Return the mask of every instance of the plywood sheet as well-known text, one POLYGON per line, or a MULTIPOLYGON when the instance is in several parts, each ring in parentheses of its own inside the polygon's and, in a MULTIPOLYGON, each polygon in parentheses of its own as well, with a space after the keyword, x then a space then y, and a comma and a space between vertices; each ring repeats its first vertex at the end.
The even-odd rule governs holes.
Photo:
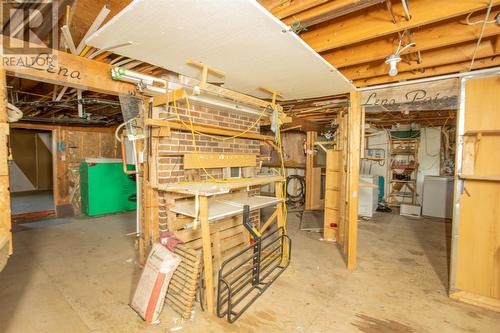
POLYGON ((87 40, 88 44, 101 49, 131 41, 132 45, 119 48, 113 51, 118 54, 147 62, 192 77, 199 77, 200 70, 185 63, 189 59, 203 62, 226 73, 224 79, 209 76, 209 81, 225 82, 223 87, 261 98, 268 98, 269 95, 259 90, 258 86, 265 86, 280 91, 285 99, 307 98, 344 93, 355 89, 345 77, 315 52, 284 24, 274 17, 254 0, 207 1, 142 0, 135 0, 87 40))

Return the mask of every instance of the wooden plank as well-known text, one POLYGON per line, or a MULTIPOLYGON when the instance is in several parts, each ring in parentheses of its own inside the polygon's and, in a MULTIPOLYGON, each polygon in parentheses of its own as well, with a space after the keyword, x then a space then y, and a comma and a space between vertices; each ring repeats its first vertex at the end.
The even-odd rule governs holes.
POLYGON ((183 99, 187 96, 186 92, 184 88, 178 88, 171 91, 170 91, 166 94, 157 95, 153 97, 153 101, 152 103, 153 107, 164 105, 168 102, 169 103, 183 99))
MULTIPOLYGON (((26 62, 20 62, 20 56, 4 57, 3 61, 7 75, 32 80, 79 89, 93 91, 112 95, 136 93, 135 85, 128 83, 113 80, 109 74, 112 66, 106 63, 96 61, 56 50, 51 50, 51 54, 39 56, 37 65, 33 66, 26 62)), ((12 38, 4 37, 1 41, 5 53, 10 52, 15 52, 11 48, 20 47, 26 47, 23 41, 12 38)), ((30 48, 38 45, 29 43, 30 48)))
POLYGON ((446 104, 450 110, 458 108, 459 79, 450 79, 434 82, 429 82, 417 84, 366 91, 361 92, 362 106, 370 111, 375 110, 385 110, 393 105, 398 106, 405 105, 405 107, 410 107, 412 111, 418 103, 426 103, 426 109, 430 110, 434 107, 438 108, 439 105, 446 104))
MULTIPOLYGON (((500 136, 494 135, 479 135, 465 137, 475 147, 472 155, 463 158, 472 158, 474 162, 472 175, 455 175, 466 179, 463 184, 463 191, 456 193, 459 200, 459 212, 454 217, 454 229, 457 234, 452 246, 456 255, 454 265, 455 276, 450 277, 455 282, 451 294, 462 292, 451 297, 471 303, 486 307, 499 309, 500 299, 500 262, 498 258, 498 250, 500 246, 500 212, 497 208, 500 204, 500 185, 498 181, 500 173, 500 164, 495 162, 500 158, 499 148, 500 144, 500 136)), ((500 76, 468 79, 465 84, 465 103, 464 126, 465 132, 476 132, 497 130, 500 126, 500 97, 498 93, 500 86, 500 76)))
POLYGON ((354 270, 356 266, 357 246, 358 212, 359 175, 360 159, 361 116, 360 93, 358 92, 351 92, 350 97, 350 101, 351 105, 349 110, 348 125, 349 131, 348 146, 349 144, 348 153, 349 164, 347 177, 348 177, 349 188, 348 197, 349 195, 348 214, 347 239, 347 266, 349 270, 354 270))
POLYGON ((281 19, 285 18, 289 16, 297 14, 301 12, 322 4, 329 1, 327 0, 304 0, 286 1, 276 6, 270 6, 269 1, 261 0, 259 2, 274 15, 278 18, 281 19))
POLYGON ((8 140, 9 128, 7 122, 7 104, 6 74, 2 63, 0 66, 0 271, 2 271, 7 262, 8 258, 13 252, 13 248, 11 228, 10 190, 9 189, 8 158, 8 140))
MULTIPOLYGON (((462 19, 457 18, 452 20, 418 28, 413 30, 411 36, 416 45, 403 51, 402 54, 419 51, 425 51, 438 48, 477 40, 481 31, 482 26, 481 24, 470 26, 462 23, 462 19)), ((325 59, 337 68, 341 68, 379 60, 383 62, 391 51, 395 51, 400 37, 396 34, 354 45, 351 45, 335 49, 322 54, 325 59)), ((500 27, 494 24, 489 24, 485 27, 483 39, 500 34, 500 27)), ((484 13, 479 13, 472 16, 471 21, 484 20, 484 13)), ((493 10, 491 17, 495 17, 500 10, 493 10)))
POLYGON ((380 3, 386 0, 337 0, 335 1, 328 1, 325 3, 283 20, 284 23, 290 25, 296 22, 300 22, 302 26, 307 28, 348 14, 380 3))
POLYGON ((225 153, 201 153, 197 154, 191 153, 193 154, 185 154, 183 164, 184 169, 214 168, 235 167, 253 167, 257 165, 256 158, 256 154, 247 154, 225 153))
MULTIPOLYGON (((321 52, 351 44, 359 43, 364 41, 429 24, 449 18, 467 14, 471 12, 486 8, 489 3, 485 1, 469 0, 456 1, 442 0, 422 0, 412 3, 411 8, 412 19, 408 21, 402 20, 394 24, 387 12, 387 8, 380 6, 374 7, 359 13, 359 15, 342 17, 337 19, 330 23, 324 24, 301 34, 302 39, 318 52, 321 52)), ((400 2, 392 4, 393 12, 398 13, 404 13, 400 2)), ((500 0, 494 0, 493 5, 499 4, 500 0)))
POLYGON ((486 297, 471 293, 463 291, 457 291, 450 294, 450 298, 466 303, 485 308, 493 311, 500 312, 500 300, 494 298, 486 297))
POLYGON ((214 302, 214 289, 213 274, 212 251, 210 232, 210 227, 208 219, 208 198, 204 196, 200 196, 200 221, 202 234, 203 248, 204 271, 205 283, 206 311, 213 316, 215 303, 214 302))
POLYGON ((253 186, 269 184, 275 182, 283 182, 284 178, 281 176, 258 176, 250 179, 242 179, 239 181, 235 180, 234 182, 209 182, 211 181, 203 182, 179 183, 163 184, 157 188, 162 191, 193 195, 199 194, 211 196, 212 195, 217 195, 231 192, 232 190, 241 189, 253 186))
POLYGON ((312 208, 313 189, 314 167, 314 143, 318 134, 315 132, 308 131, 306 135, 306 173, 305 171, 306 180, 305 206, 305 210, 310 210, 314 208, 312 208))
POLYGON ((277 215, 278 213, 276 209, 273 213, 266 221, 262 226, 260 229, 260 233, 263 234, 269 227, 273 221, 277 218, 277 215))
MULTIPOLYGON (((274 137, 272 136, 249 132, 243 133, 240 131, 230 129, 218 126, 196 123, 194 121, 192 128, 194 131, 206 134, 212 134, 222 136, 231 137, 235 136, 239 138, 253 139, 267 141, 274 141, 274 137)), ((145 119, 145 125, 148 126, 171 127, 169 128, 174 129, 191 132, 191 126, 187 124, 185 126, 181 121, 175 120, 169 120, 149 119, 145 119)))

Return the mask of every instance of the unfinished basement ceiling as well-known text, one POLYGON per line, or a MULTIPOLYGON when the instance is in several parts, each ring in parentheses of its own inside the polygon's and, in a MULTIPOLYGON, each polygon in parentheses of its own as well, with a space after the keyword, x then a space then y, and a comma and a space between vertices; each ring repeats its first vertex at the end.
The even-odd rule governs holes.
POLYGON ((274 17, 256 2, 250 0, 212 1, 137 0, 130 4, 86 41, 90 45, 101 49, 129 42, 133 44, 113 50, 117 54, 150 63, 187 76, 200 77, 200 69, 186 64, 189 59, 202 62, 225 73, 225 78, 208 76, 210 82, 225 83, 223 87, 261 98, 269 98, 269 94, 258 89, 260 85, 280 92, 284 99, 308 98, 345 93, 354 89, 347 79, 315 52, 284 24, 274 17))
POLYGON ((285 24, 292 27, 303 40, 358 87, 403 81, 500 66, 499 48, 500 25, 495 23, 495 19, 500 12, 500 0, 395 0, 257 0, 267 9, 285 24), (403 47, 414 42, 414 46, 403 49, 398 67, 399 73, 395 76, 388 76, 389 66, 386 62, 386 58, 397 51, 401 39, 403 47), (486 14, 490 5, 491 9, 484 25, 486 14))

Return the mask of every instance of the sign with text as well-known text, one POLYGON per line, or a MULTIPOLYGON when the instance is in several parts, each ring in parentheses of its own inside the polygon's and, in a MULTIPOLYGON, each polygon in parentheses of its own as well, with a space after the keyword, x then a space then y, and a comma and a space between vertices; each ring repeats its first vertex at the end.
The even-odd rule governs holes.
POLYGON ((423 111, 428 110, 453 110, 458 108, 459 83, 458 79, 450 79, 446 80, 393 87, 368 91, 363 91, 361 95, 362 100, 362 104, 367 112, 397 111, 406 110, 419 110, 423 111))

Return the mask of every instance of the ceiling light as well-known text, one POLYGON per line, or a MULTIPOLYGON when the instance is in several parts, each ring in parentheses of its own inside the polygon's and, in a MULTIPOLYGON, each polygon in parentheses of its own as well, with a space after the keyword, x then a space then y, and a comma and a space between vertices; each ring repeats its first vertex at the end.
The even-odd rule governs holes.
POLYGON ((390 68, 388 74, 392 77, 396 76, 398 73, 397 64, 401 61, 401 57, 397 54, 393 54, 386 58, 386 59, 385 63, 390 65, 390 68))

